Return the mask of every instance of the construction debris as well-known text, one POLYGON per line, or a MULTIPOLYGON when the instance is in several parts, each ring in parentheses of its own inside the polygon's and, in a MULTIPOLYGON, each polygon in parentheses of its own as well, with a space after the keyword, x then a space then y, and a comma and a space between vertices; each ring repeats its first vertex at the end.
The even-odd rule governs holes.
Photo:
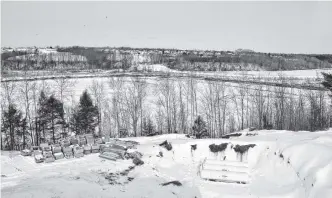
POLYGON ((100 149, 100 145, 96 144, 92 144, 94 145, 91 145, 91 152, 94 153, 98 153, 100 149))
POLYGON ((73 145, 79 144, 79 140, 76 138, 74 137, 70 139, 70 144, 73 145))
POLYGON ((172 146, 171 143, 170 143, 166 140, 160 144, 158 145, 164 147, 165 148, 169 151, 172 150, 172 146))
POLYGON ((136 157, 133 159, 133 163, 137 166, 143 165, 144 163, 140 158, 136 157))
POLYGON ((92 150, 91 152, 91 145, 84 145, 83 150, 84 150, 83 153, 86 154, 91 154, 92 150))
POLYGON ((59 153, 54 153, 55 160, 62 159, 64 158, 64 154, 61 152, 59 153))
POLYGON ((84 136, 80 136, 78 137, 79 143, 80 144, 78 145, 83 146, 87 144, 86 139, 84 136))
POLYGON ((119 156, 119 158, 124 159, 125 154, 126 152, 125 150, 113 147, 105 147, 104 150, 106 152, 110 152, 115 154, 119 156))
POLYGON ((73 148, 74 156, 75 157, 77 158, 82 157, 84 156, 83 152, 83 148, 79 146, 77 146, 73 148))
POLYGON ((163 186, 166 186, 172 184, 176 186, 182 186, 182 183, 176 180, 177 181, 172 181, 160 184, 163 186))
POLYGON ((125 158, 127 159, 142 158, 143 155, 141 155, 143 154, 137 151, 133 151, 135 152, 128 152, 125 154, 125 158))
POLYGON ((74 157, 76 158, 83 157, 85 154, 96 153, 100 152, 102 154, 98 155, 103 158, 112 160, 123 159, 135 159, 135 163, 140 165, 144 163, 143 161, 139 160, 142 156, 141 152, 136 151, 132 152, 127 152, 128 149, 134 148, 140 143, 133 141, 125 141, 117 139, 112 139, 104 144, 103 138, 96 138, 95 140, 92 134, 88 134, 61 140, 56 144, 50 146, 48 143, 41 143, 40 146, 34 146, 32 149, 20 151, 22 155, 31 155, 36 156, 35 161, 38 163, 45 161, 46 162, 51 162, 60 159, 65 158, 69 159, 74 157))
POLYGON ((21 151, 21 155, 24 156, 31 156, 32 155, 32 151, 28 149, 25 149, 21 151))
POLYGON ((54 162, 55 160, 55 159, 51 151, 43 151, 43 156, 45 160, 43 160, 47 163, 54 162))
POLYGON ((62 150, 61 146, 52 146, 52 151, 54 154, 57 153, 61 153, 62 151, 62 150))
POLYGON ((111 152, 103 152, 103 153, 99 155, 99 157, 115 161, 120 158, 118 154, 111 152))
POLYGON ((103 144, 103 142, 102 138, 96 138, 95 141, 96 144, 103 144))
POLYGON ((90 145, 94 144, 94 138, 92 134, 87 134, 85 135, 86 141, 86 142, 89 146, 90 145))

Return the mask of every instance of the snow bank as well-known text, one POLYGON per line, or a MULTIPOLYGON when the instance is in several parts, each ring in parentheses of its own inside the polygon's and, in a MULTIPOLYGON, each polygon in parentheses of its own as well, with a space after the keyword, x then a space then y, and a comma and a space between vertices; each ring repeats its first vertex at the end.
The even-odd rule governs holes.
MULTIPOLYGON (((239 154, 236 153, 232 147, 237 144, 241 145, 250 144, 256 144, 255 148, 250 148, 248 152, 244 154, 242 160, 247 161, 251 170, 250 174, 252 179, 248 186, 249 194, 261 197, 303 198, 306 197, 310 198, 319 197, 327 198, 331 195, 332 189, 332 143, 332 131, 311 133, 313 132, 302 132, 276 131, 273 130, 269 131, 253 131, 258 134, 255 136, 246 136, 246 131, 244 131, 242 136, 228 139, 205 139, 201 140, 189 139, 180 135, 165 135, 152 137, 136 138, 132 138, 142 143, 139 151, 146 153, 145 160, 166 177, 188 182, 200 183, 198 168, 205 159, 223 160, 226 155, 226 160, 235 161, 240 161, 239 154), (220 144, 222 143, 228 143, 226 150, 219 153, 211 153, 209 147, 210 144, 220 144), (172 151, 167 151, 157 145, 167 139, 173 146, 172 151), (191 152, 191 145, 197 144, 197 149, 191 152), (159 158, 155 157, 161 151, 165 157, 159 158), (148 145, 153 144, 152 148, 148 145)), ((201 187, 200 189, 202 195, 208 194, 201 187)), ((209 189, 213 191, 217 189, 209 189)))

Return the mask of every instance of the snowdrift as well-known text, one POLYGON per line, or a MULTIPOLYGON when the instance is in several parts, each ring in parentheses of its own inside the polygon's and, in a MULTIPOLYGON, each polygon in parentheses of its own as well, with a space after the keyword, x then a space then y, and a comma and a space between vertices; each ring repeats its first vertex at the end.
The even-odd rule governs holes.
POLYGON ((319 132, 265 131, 254 131, 255 136, 247 136, 248 130, 240 132, 241 136, 224 139, 191 139, 182 134, 171 134, 149 137, 123 138, 127 140, 133 140, 140 143, 136 150, 143 153, 143 165, 137 166, 124 176, 116 172, 122 171, 133 165, 132 160, 121 160, 113 161, 99 158, 97 154, 86 155, 82 158, 64 159, 57 160, 50 164, 36 164, 28 157, 24 157, 14 153, 2 152, 1 157, 1 169, 2 179, 1 188, 3 197, 24 197, 28 194, 37 197, 122 197, 209 197, 227 197, 244 198, 248 197, 273 198, 328 198, 332 195, 332 130, 319 132), (205 160, 209 160, 208 168, 218 170, 214 165, 216 161, 227 159, 233 163, 222 163, 230 170, 240 170, 249 174, 244 177, 251 181, 246 184, 237 184, 208 181, 201 178, 200 167, 205 160), (236 145, 247 145, 253 144, 257 145, 241 155, 233 150, 236 145), (215 153, 210 151, 209 145, 227 143, 225 150, 215 153), (118 179, 114 184, 110 184, 104 175, 117 175, 118 179), (181 182, 182 186, 170 185, 164 187, 160 184, 176 180, 181 182), (158 145, 166 140, 172 144, 172 151, 158 145), (234 168, 235 161, 243 161, 234 168), (192 150, 192 145, 196 145, 196 149, 192 150), (246 166, 241 169, 242 164, 246 166))

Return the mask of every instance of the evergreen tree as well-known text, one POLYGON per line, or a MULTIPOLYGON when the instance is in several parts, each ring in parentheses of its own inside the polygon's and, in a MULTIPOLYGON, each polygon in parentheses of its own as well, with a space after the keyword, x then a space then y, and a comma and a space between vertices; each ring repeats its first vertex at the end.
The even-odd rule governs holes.
POLYGON ((332 98, 332 74, 324 73, 322 73, 324 78, 324 82, 322 83, 324 87, 326 87, 331 93, 330 97, 331 96, 332 98))
POLYGON ((44 92, 42 91, 41 90, 40 96, 38 101, 38 105, 39 107, 37 112, 38 116, 38 122, 37 120, 38 126, 38 128, 36 134, 36 138, 37 144, 38 146, 38 142, 40 143, 41 141, 39 140, 44 140, 44 142, 46 137, 45 130, 45 129, 47 121, 46 117, 47 107, 47 98, 44 92))
MULTIPOLYGON (((330 96, 332 101, 332 74, 322 73, 324 78, 323 85, 325 87, 330 91, 330 96)), ((330 125, 332 125, 332 115, 330 118, 330 125)), ((330 108, 332 109, 332 102, 331 100, 330 108)))
POLYGON ((150 118, 144 118, 143 121, 143 127, 142 125, 143 132, 142 130, 143 135, 148 136, 154 135, 155 133, 155 128, 154 124, 150 118))
POLYGON ((24 118, 19 122, 19 128, 20 126, 19 130, 16 131, 16 134, 20 140, 20 137, 23 141, 23 149, 25 149, 27 144, 27 140, 29 137, 28 126, 27 120, 28 119, 24 118))
POLYGON ((203 120, 201 116, 198 116, 196 120, 194 122, 194 126, 192 128, 194 134, 192 135, 197 136, 195 137, 199 139, 205 136, 208 136, 207 131, 206 124, 204 120, 203 120))
POLYGON ((53 143, 55 143, 55 135, 58 130, 59 132, 59 128, 63 126, 65 124, 64 115, 63 103, 57 99, 52 95, 45 101, 43 101, 42 105, 44 105, 40 108, 41 112, 41 115, 44 117, 40 119, 43 126, 43 131, 47 133, 47 134, 51 133, 52 135, 53 143))
POLYGON ((70 119, 70 127, 71 131, 73 131, 76 135, 80 135, 82 131, 80 129, 80 120, 79 111, 79 107, 75 107, 74 109, 73 107, 72 115, 70 119))
POLYGON ((73 114, 71 118, 71 127, 75 134, 84 134, 91 133, 95 136, 95 129, 98 124, 98 117, 99 113, 98 112, 98 107, 94 106, 90 95, 88 94, 87 90, 85 90, 80 98, 79 106, 75 108, 73 114))
POLYGON ((5 147, 9 148, 10 150, 14 150, 17 143, 15 138, 17 134, 20 134, 22 118, 22 114, 19 110, 18 111, 14 105, 10 104, 8 108, 8 110, 3 113, 2 128, 3 133, 4 131, 5 137, 5 147), (8 141, 9 139, 9 143, 8 141))

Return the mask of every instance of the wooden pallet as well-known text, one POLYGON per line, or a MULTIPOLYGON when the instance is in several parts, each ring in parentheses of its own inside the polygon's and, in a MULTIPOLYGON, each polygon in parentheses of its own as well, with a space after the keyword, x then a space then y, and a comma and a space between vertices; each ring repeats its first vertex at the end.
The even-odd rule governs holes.
POLYGON ((206 179, 207 180, 223 182, 232 183, 246 184, 250 182, 249 167, 247 163, 235 161, 210 160, 205 160, 200 168, 200 175, 202 179, 206 179))

